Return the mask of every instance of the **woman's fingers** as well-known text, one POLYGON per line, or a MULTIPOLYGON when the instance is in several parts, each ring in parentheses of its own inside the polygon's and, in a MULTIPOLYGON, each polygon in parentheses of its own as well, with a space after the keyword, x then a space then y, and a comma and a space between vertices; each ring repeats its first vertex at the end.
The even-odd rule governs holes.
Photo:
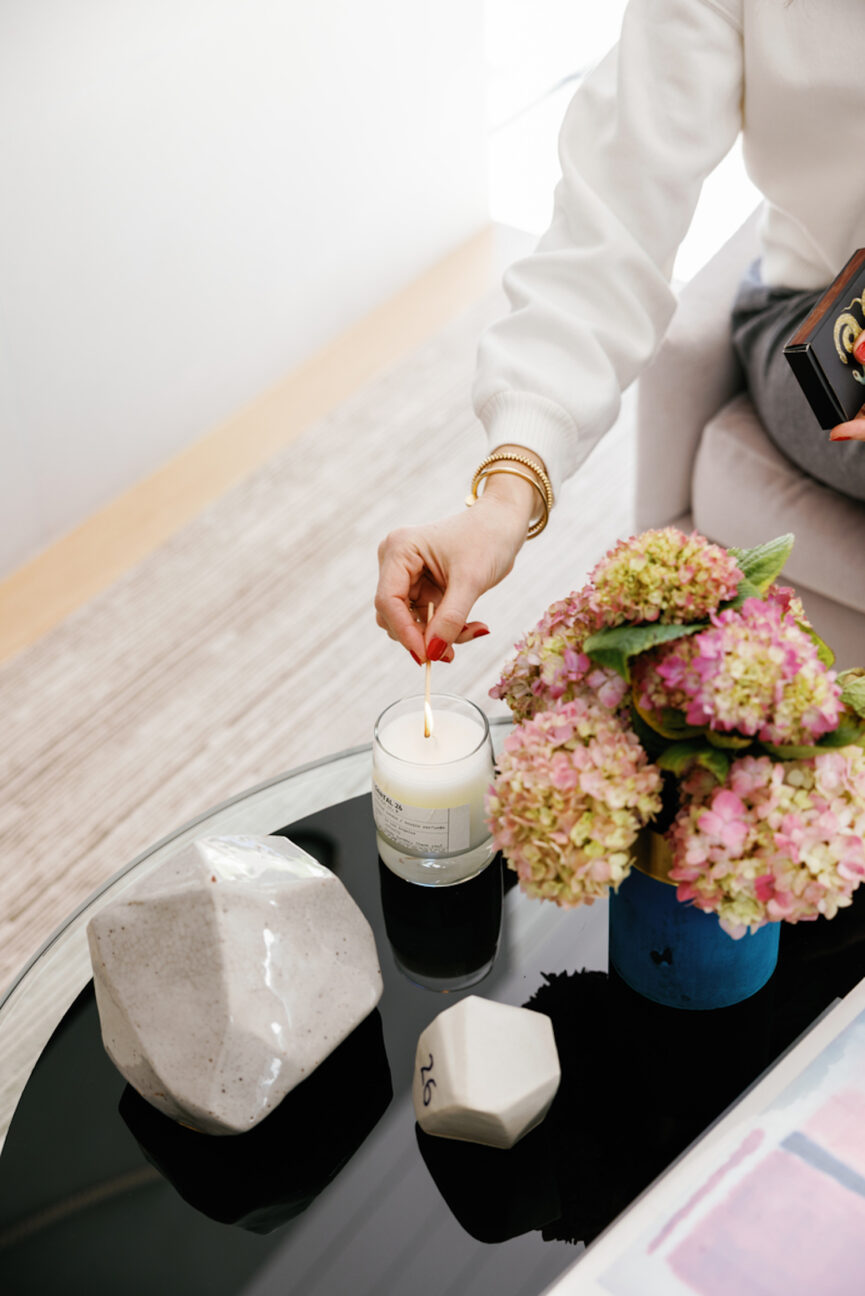
POLYGON ((425 660, 424 630, 427 618, 418 618, 416 610, 418 603, 412 596, 413 591, 419 594, 424 588, 423 574, 425 565, 407 531, 392 532, 379 547, 380 574, 375 603, 377 624, 386 630, 390 637, 398 641, 419 661, 425 660))
POLYGON ((422 527, 401 529, 390 533, 379 547, 379 581, 375 604, 378 624, 407 649, 417 661, 452 661, 454 643, 465 643, 489 633, 485 623, 470 618, 475 600, 507 574, 525 537, 525 518, 507 501, 485 496, 471 510, 422 527), (433 619, 427 620, 429 604, 433 603, 433 619))
POLYGON ((829 439, 834 442, 853 440, 865 441, 865 418, 857 416, 852 420, 841 424, 832 429, 829 439))
POLYGON ((865 441, 865 405, 864 403, 854 418, 838 425, 831 430, 829 437, 830 441, 841 441, 854 440, 865 441))
POLYGON ((490 633, 489 627, 483 621, 471 621, 464 625, 461 631, 454 642, 461 644, 467 643, 486 636, 490 633))
POLYGON ((444 596, 426 632, 427 655, 433 660, 439 660, 444 654, 446 649, 455 642, 465 641, 462 637, 469 622, 469 616, 475 601, 485 588, 471 575, 461 571, 449 580, 444 596))

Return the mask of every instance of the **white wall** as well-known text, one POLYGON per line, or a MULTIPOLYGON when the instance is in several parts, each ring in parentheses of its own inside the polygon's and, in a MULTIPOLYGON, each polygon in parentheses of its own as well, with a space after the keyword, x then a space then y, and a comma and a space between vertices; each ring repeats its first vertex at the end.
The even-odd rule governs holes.
POLYGON ((0 11, 0 575, 16 565, 218 423, 477 229, 486 219, 482 0, 147 0, 6 0, 0 11))

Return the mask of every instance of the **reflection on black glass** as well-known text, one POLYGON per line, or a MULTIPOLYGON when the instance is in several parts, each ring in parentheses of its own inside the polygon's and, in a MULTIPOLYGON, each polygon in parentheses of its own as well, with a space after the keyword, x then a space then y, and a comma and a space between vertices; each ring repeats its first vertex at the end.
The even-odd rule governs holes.
POLYGON ((528 1134, 511 1149, 503 1150, 430 1135, 416 1126, 418 1146, 428 1170, 446 1203, 463 1228, 476 1240, 486 1243, 502 1242, 539 1228, 560 1218, 561 1208, 546 1124, 542 1124, 528 1134))
POLYGON ((743 1005, 711 1012, 689 1012, 659 1006, 634 993, 615 976, 585 972, 544 974, 545 983, 526 1005, 552 1018, 562 1072, 561 1085, 544 1123, 509 1150, 501 1151, 417 1133, 421 1154, 446 1203, 467 1232, 481 1241, 498 1241, 537 1228, 545 1240, 588 1244, 702 1132, 768 1064, 773 992, 771 984, 743 1005))
POLYGON ((562 1082, 547 1119, 550 1144, 554 1150, 562 1216, 543 1230, 544 1239, 589 1243, 711 1123, 763 1069, 768 1061, 767 1024, 772 1012, 773 984, 742 1005, 703 1013, 663 1007, 639 996, 616 977, 597 972, 551 974, 527 1005, 552 1017, 562 1071, 562 1082))
POLYGON ((375 1126, 390 1102, 393 1092, 378 1010, 374 1010, 340 1046, 259 1125, 243 1135, 210 1136, 179 1125, 152 1107, 127 1085, 119 1104, 119 1112, 146 1157, 188 1203, 212 1219, 264 1234, 303 1212, 349 1160, 375 1126), (352 1101, 345 1101, 348 1083, 352 1101))
POLYGON ((396 875, 379 859, 381 900, 387 936, 398 966, 411 980, 421 985, 438 990, 461 989, 477 983, 491 970, 497 953, 502 921, 502 860, 498 855, 485 870, 472 879, 450 886, 424 886, 408 882, 396 875))

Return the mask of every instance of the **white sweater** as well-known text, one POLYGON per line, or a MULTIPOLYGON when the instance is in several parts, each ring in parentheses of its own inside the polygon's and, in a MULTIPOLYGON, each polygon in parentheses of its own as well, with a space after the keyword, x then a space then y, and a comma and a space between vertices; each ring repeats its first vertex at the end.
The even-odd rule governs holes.
POLYGON ((542 456, 557 491, 616 418, 622 392, 653 355, 676 305, 669 282, 675 254, 689 226, 703 181, 742 133, 747 172, 766 198, 761 228, 763 278, 767 283, 814 290, 829 283, 865 237, 865 0, 630 0, 617 47, 583 80, 566 114, 560 137, 561 180, 556 191, 553 221, 534 254, 510 268, 504 282, 513 309, 481 339, 474 392, 475 408, 487 431, 490 446, 517 442, 542 456))

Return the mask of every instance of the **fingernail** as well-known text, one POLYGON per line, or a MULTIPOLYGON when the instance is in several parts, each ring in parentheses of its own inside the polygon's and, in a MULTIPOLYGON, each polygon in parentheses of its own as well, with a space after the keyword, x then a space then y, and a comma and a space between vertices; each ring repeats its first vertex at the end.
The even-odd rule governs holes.
POLYGON ((837 435, 833 436, 830 436, 830 440, 834 442, 847 441, 854 439, 852 436, 846 435, 837 435))
POLYGON ((447 643, 439 637, 433 637, 427 647, 427 655, 430 661, 439 661, 448 647, 447 643))
POLYGON ((420 657, 412 650, 409 650, 410 654, 413 659, 418 665, 422 664, 420 657))
POLYGON ((488 635, 490 632, 488 628, 478 628, 473 634, 472 638, 475 639, 488 635))

